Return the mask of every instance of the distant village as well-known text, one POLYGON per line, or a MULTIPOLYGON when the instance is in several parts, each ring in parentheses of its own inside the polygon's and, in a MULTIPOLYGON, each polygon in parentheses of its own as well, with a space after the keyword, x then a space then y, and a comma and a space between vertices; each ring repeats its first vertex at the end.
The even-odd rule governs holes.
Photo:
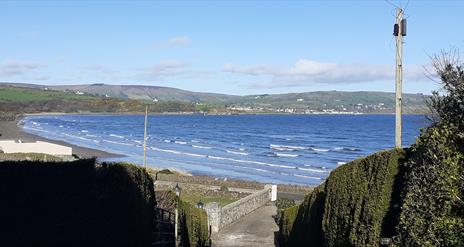
POLYGON ((231 111, 240 112, 252 113, 261 112, 284 113, 291 114, 354 114, 377 113, 384 113, 393 111, 393 106, 389 107, 384 104, 386 103, 370 104, 364 104, 360 103, 352 105, 347 105, 339 104, 331 106, 327 106, 327 104, 324 104, 314 109, 304 104, 304 99, 296 99, 296 106, 292 107, 282 107, 260 106, 250 106, 232 105, 227 107, 227 110, 231 111))

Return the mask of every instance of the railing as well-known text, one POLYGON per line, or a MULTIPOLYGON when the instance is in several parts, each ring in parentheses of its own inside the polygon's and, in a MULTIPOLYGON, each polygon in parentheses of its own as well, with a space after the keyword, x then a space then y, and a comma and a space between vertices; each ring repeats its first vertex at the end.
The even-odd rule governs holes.
POLYGON ((175 246, 175 237, 174 233, 175 223, 175 214, 167 210, 159 208, 155 208, 155 215, 153 223, 152 242, 152 247, 170 247, 175 246))

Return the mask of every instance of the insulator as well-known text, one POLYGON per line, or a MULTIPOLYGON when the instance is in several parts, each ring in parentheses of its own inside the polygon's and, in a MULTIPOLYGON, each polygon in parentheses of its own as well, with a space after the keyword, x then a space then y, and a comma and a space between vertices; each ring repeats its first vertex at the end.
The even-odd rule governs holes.
POLYGON ((394 24, 393 33, 394 36, 398 36, 399 32, 399 25, 398 24, 394 24))
POLYGON ((407 32, 407 21, 406 19, 402 19, 401 22, 401 34, 402 36, 406 36, 407 32))

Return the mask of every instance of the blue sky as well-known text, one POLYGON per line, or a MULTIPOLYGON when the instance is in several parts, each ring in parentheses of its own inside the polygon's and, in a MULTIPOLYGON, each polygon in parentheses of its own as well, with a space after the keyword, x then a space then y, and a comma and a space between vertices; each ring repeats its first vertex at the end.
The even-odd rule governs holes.
MULTIPOLYGON (((367 91, 394 91, 395 44, 392 34, 392 26, 394 22, 394 7, 385 1, 238 1, 231 0, 210 1, 0 1, 0 81, 46 84, 82 84, 86 83, 139 84, 175 87, 188 90, 233 94, 285 93, 324 90, 367 91)), ((429 57, 443 49, 462 48, 464 40, 463 15, 464 1, 398 1, 390 0, 395 4, 407 5, 408 35, 405 39, 404 52, 405 75, 404 91, 414 93, 428 93, 439 86, 424 76, 424 69, 429 63, 429 57)))

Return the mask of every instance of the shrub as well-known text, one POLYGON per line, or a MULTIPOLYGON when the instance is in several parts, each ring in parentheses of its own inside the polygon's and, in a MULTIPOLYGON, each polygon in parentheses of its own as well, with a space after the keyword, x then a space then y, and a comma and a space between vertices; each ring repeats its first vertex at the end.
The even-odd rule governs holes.
POLYGON ((326 182, 326 197, 323 220, 323 228, 325 241, 328 246, 378 246, 382 229, 383 220, 389 209, 395 178, 399 169, 398 164, 403 155, 402 150, 394 150, 380 152, 352 162, 346 165, 341 166, 333 171, 326 182))
POLYGON ((460 176, 462 180, 463 155, 452 142, 456 129, 452 126, 442 126, 432 127, 424 131, 411 148, 412 154, 407 165, 408 171, 407 175, 408 179, 406 186, 403 191, 402 211, 400 217, 398 244, 409 246, 434 246, 438 245, 453 246, 445 243, 459 239, 464 240, 463 230, 455 226, 462 225, 464 215, 458 211, 462 206, 460 200, 462 193, 459 188, 460 176))
POLYGON ((170 175, 175 174, 173 172, 168 169, 164 169, 162 170, 161 170, 157 173, 159 174, 163 174, 170 175))
POLYGON ((181 232, 181 246, 188 247, 186 246, 196 247, 209 246, 209 228, 207 222, 207 216, 205 211, 196 207, 190 203, 181 200, 179 203, 179 209, 181 232))
POLYGON ((297 205, 290 207, 283 210, 279 210, 278 212, 277 221, 279 228, 279 236, 278 240, 280 246, 288 246, 288 242, 295 220, 296 220, 299 207, 300 206, 297 205))
POLYGON ((323 241, 322 230, 322 221, 324 197, 324 185, 320 185, 314 189, 311 193, 306 196, 302 204, 293 206, 283 210, 280 210, 278 214, 278 222, 279 228, 278 241, 280 246, 305 246, 305 244, 310 243, 316 246, 321 246, 323 241))
POLYGON ((0 193, 1 199, 0 212, 2 235, 2 245, 9 246, 149 246, 151 242, 151 226, 153 218, 154 198, 153 182, 150 177, 143 169, 127 164, 105 164, 101 167, 95 165, 95 159, 70 162, 8 161, 0 162, 0 193))
POLYGON ((282 210, 295 206, 296 204, 294 200, 285 198, 277 198, 276 202, 275 203, 278 210, 282 210))
POLYGON ((424 130, 411 148, 411 157, 406 164, 407 172, 407 182, 402 192, 403 201, 398 228, 399 234, 396 239, 396 244, 406 246, 464 246, 464 141, 464 66, 458 59, 455 53, 445 53, 433 59, 433 66, 442 83, 443 89, 441 93, 435 92, 428 103, 432 111, 432 126, 424 130))
POLYGON ((324 184, 315 188, 313 192, 307 195, 301 205, 289 208, 281 212, 279 223, 280 228, 279 241, 281 246, 304 246, 310 243, 315 246, 378 246, 383 227, 385 217, 391 210, 392 195, 394 191, 394 186, 401 177, 397 176, 399 169, 399 164, 404 155, 401 149, 381 152, 362 158, 341 166, 334 170, 324 184))

